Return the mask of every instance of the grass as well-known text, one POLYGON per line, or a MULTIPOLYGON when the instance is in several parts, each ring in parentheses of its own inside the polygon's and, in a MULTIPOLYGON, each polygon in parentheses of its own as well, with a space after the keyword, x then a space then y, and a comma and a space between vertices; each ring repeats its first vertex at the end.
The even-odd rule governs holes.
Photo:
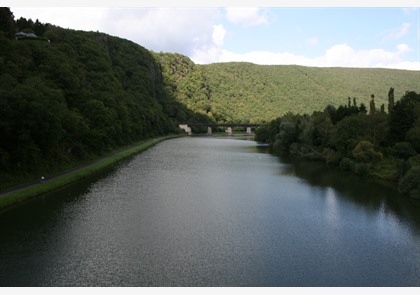
POLYGON ((34 185, 8 193, 0 195, 0 210, 22 202, 26 200, 57 189, 93 174, 105 168, 117 163, 123 159, 143 151, 151 147, 164 140, 177 137, 177 135, 169 135, 148 140, 140 144, 122 151, 113 154, 100 160, 83 167, 56 177, 48 181, 34 185))

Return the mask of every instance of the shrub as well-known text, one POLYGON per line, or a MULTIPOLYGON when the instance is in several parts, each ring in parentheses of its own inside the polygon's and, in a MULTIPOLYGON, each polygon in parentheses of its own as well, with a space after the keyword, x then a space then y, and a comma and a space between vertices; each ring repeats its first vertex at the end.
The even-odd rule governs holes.
POLYGON ((420 155, 416 155, 412 157, 410 157, 408 161, 411 167, 420 166, 420 155))
POLYGON ((370 165, 366 163, 356 163, 354 169, 355 173, 361 176, 365 176, 369 174, 370 170, 370 165))
POLYGON ((420 199, 420 166, 416 166, 409 170, 405 175, 399 182, 399 186, 398 189, 400 193, 406 196, 417 199, 420 199))
POLYGON ((347 171, 354 171, 355 165, 353 161, 351 159, 347 158, 343 158, 340 163, 339 165, 342 170, 347 171))
POLYGON ((402 159, 406 160, 411 157, 415 155, 416 155, 416 151, 415 151, 410 143, 406 142, 399 142, 394 145, 394 156, 402 159))
POLYGON ((382 152, 378 152, 374 150, 374 144, 368 141, 360 141, 353 150, 352 154, 355 160, 359 162, 370 163, 375 163, 380 162, 383 158, 382 152))
POLYGON ((339 154, 335 151, 331 149, 325 148, 323 151, 323 156, 327 165, 330 166, 335 166, 339 165, 341 158, 339 154))

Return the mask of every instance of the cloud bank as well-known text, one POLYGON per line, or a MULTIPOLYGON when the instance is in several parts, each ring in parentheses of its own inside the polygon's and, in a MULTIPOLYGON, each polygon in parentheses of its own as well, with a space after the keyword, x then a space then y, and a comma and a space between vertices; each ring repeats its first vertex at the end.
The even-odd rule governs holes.
MULTIPOLYGON (((225 49, 225 40, 232 34, 231 27, 246 28, 270 25, 270 13, 269 9, 249 8, 193 8, 189 9, 181 8, 98 8, 79 8, 67 7, 65 8, 11 8, 17 19, 21 16, 47 22, 67 28, 90 31, 98 31, 128 39, 156 52, 165 52, 180 53, 188 56, 195 62, 200 64, 235 61, 241 61, 267 65, 289 65, 294 64, 298 65, 324 67, 340 67, 389 68, 415 70, 420 70, 420 58, 416 61, 407 61, 407 54, 415 50, 405 43, 405 37, 413 27, 408 22, 381 33, 384 41, 398 42, 394 50, 379 48, 354 49, 351 44, 339 43, 326 48, 322 54, 316 57, 309 57, 291 52, 253 51, 239 53, 225 49)), ((310 47, 320 46, 319 37, 314 35, 303 41, 310 47)))
POLYGON ((241 54, 225 50, 215 45, 206 51, 196 51, 192 57, 193 61, 199 64, 204 64, 218 62, 228 62, 232 61, 243 62, 249 62, 264 65, 298 65, 320 67, 343 67, 366 68, 386 68, 416 70, 420 70, 420 62, 412 62, 404 60, 404 54, 411 50, 407 44, 399 44, 394 51, 386 51, 382 49, 376 49, 356 50, 347 44, 338 44, 331 47, 326 50, 323 55, 317 57, 311 58, 287 52, 254 51, 241 54))

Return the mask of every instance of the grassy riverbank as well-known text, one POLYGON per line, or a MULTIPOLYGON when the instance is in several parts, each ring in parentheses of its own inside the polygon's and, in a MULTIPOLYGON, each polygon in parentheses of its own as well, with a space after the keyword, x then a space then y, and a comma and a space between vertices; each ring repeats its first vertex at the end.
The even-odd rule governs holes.
POLYGON ((125 150, 116 152, 111 155, 95 161, 84 166, 49 177, 42 183, 35 183, 4 193, 0 194, 0 209, 19 203, 29 198, 31 198, 59 188, 74 182, 82 178, 86 177, 103 169, 117 163, 123 159, 141 152, 153 146, 162 141, 180 136, 178 135, 170 135, 166 136, 155 138, 140 142, 125 150))

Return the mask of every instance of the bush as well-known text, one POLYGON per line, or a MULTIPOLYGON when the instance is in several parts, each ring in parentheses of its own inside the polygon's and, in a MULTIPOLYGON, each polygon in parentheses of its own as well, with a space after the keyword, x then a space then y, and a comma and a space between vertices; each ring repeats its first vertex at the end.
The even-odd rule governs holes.
POLYGON ((354 171, 355 167, 355 165, 353 161, 351 159, 347 158, 343 158, 340 163, 339 165, 342 170, 347 171, 354 171))
POLYGON ((355 173, 361 176, 365 176, 369 174, 370 170, 370 165, 366 163, 357 163, 356 165, 355 163, 354 171, 355 173))
MULTIPOLYGON (((416 151, 418 153, 420 153, 420 125, 418 121, 416 126, 409 130, 406 136, 406 139, 416 151)), ((419 120, 418 118, 417 121, 419 120)))
POLYGON ((339 165, 341 158, 339 154, 335 151, 331 149, 325 148, 323 151, 323 156, 327 165, 330 166, 335 166, 339 165))
POLYGON ((400 193, 406 196, 417 199, 420 199, 420 166, 416 166, 408 171, 403 178, 399 181, 399 185, 398 189, 400 193))
POLYGON ((409 158, 408 161, 411 167, 420 166, 420 155, 416 155, 414 156, 409 158))
POLYGON ((406 142, 399 142, 394 145, 394 156, 402 159, 406 160, 411 157, 415 155, 416 155, 416 151, 415 151, 410 143, 406 142))
POLYGON ((255 131, 255 141, 259 142, 260 143, 270 143, 270 130, 268 125, 258 127, 255 131))
POLYGON ((380 162, 383 158, 382 152, 378 152, 374 150, 374 144, 368 141, 360 141, 353 150, 352 154, 356 161, 360 162, 369 163, 375 163, 380 162))

